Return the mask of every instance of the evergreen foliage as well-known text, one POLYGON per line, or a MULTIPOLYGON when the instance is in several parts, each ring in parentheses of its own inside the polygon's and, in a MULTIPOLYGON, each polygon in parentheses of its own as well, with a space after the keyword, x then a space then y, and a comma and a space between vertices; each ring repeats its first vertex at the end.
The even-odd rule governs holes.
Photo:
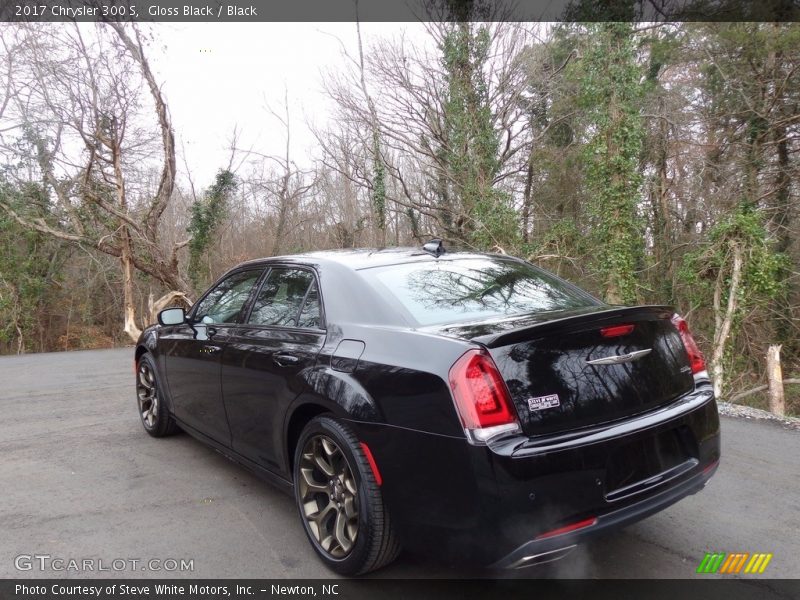
POLYGON ((196 290, 201 290, 208 281, 210 274, 208 268, 203 265, 202 261, 207 251, 213 242, 215 232, 227 216, 229 198, 235 192, 237 185, 234 174, 227 170, 220 170, 217 174, 214 182, 206 192, 203 198, 193 202, 190 207, 190 222, 187 230, 192 236, 189 245, 189 259, 188 270, 189 276, 196 290))

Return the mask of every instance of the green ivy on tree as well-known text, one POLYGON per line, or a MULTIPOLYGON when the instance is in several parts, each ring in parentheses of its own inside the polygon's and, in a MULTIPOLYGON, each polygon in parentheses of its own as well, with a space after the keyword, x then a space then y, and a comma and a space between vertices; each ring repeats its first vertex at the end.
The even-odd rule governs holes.
POLYGON ((450 2, 450 8, 456 20, 441 43, 442 60, 447 88, 447 97, 444 107, 444 122, 447 128, 447 146, 442 154, 449 176, 465 217, 463 222, 455 224, 464 240, 475 247, 486 249, 496 245, 513 247, 517 243, 519 235, 518 219, 508 195, 494 188, 494 181, 500 166, 498 158, 499 138, 494 128, 485 70, 489 58, 490 34, 487 26, 474 24, 468 19, 481 8, 476 2, 465 1, 450 2))
MULTIPOLYGON (((783 292, 787 283, 781 272, 786 268, 788 259, 784 254, 775 251, 775 240, 769 235, 764 214, 749 203, 742 203, 737 210, 712 228, 709 232, 709 244, 705 248, 686 253, 679 274, 681 281, 687 285, 687 293, 692 306, 710 305, 718 272, 728 268, 730 244, 738 244, 743 250, 742 276, 737 298, 737 314, 743 314, 758 306, 766 306, 783 292)), ((726 284, 722 296, 722 303, 726 304, 729 288, 726 284)))
POLYGON ((188 274, 196 290, 201 288, 206 284, 210 274, 207 267, 203 265, 202 260, 213 241, 213 234, 226 217, 230 195, 235 191, 237 184, 233 173, 227 170, 220 170, 217 174, 214 182, 202 199, 196 200, 190 205, 190 222, 187 230, 192 236, 189 245, 189 257, 188 274))
POLYGON ((590 34, 582 58, 574 67, 580 84, 579 101, 586 113, 591 137, 585 147, 585 181, 590 197, 588 211, 592 221, 590 230, 597 252, 592 264, 603 287, 605 298, 610 303, 631 304, 637 302, 637 271, 642 263, 644 251, 644 227, 637 211, 642 181, 639 166, 643 137, 643 126, 639 108, 639 100, 642 93, 642 69, 636 59, 636 44, 631 23, 591 23, 586 26, 590 34))
POLYGON ((386 197, 385 166, 381 155, 380 134, 376 129, 373 133, 374 174, 372 199, 375 216, 375 224, 380 231, 385 231, 386 223, 386 197))

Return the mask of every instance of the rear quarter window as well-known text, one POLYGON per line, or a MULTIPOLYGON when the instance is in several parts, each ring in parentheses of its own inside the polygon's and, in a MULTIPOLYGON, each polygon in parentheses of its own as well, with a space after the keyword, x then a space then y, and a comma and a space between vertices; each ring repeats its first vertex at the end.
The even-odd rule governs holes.
POLYGON ((598 301, 575 286, 526 263, 507 259, 487 257, 479 258, 417 262, 365 269, 359 271, 379 293, 399 307, 420 326, 482 320, 520 314, 573 309, 597 305, 598 301))

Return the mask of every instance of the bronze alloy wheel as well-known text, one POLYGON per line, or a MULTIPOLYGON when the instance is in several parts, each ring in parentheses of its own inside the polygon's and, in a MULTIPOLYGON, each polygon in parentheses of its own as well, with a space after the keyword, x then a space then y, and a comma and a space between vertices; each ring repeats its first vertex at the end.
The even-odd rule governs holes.
POLYGON ((146 429, 154 429, 157 423, 159 411, 159 403, 158 390, 155 379, 155 376, 148 361, 143 360, 138 364, 137 381, 136 386, 139 410, 142 421, 146 429))
POLYGON ((351 466, 341 449, 334 440, 325 435, 320 434, 309 438, 303 448, 299 470, 299 495, 303 513, 309 529, 321 549, 334 559, 341 559, 347 556, 354 547, 359 532, 359 506, 357 485, 351 466))
POLYGON ((315 416, 305 425, 294 448, 293 475, 295 500, 306 533, 316 553, 331 570, 346 576, 358 575, 375 570, 393 561, 401 550, 393 529, 390 517, 383 500, 377 468, 367 456, 368 448, 358 437, 349 424, 342 422, 329 414, 315 416))
POLYGON ((164 396, 154 361, 149 354, 145 353, 137 360, 135 372, 137 404, 138 413, 146 432, 152 437, 162 437, 170 435, 178 431, 178 427, 169 409, 169 399, 164 396))

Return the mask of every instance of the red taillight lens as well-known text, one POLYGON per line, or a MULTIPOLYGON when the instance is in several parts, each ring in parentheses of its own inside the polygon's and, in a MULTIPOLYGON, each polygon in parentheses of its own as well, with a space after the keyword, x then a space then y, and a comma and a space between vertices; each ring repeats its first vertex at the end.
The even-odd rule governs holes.
POLYGON ((687 322, 678 314, 674 314, 671 320, 678 331, 689 358, 692 373, 695 374, 705 370, 706 368, 703 356, 690 332, 687 322))
POLYGON ((616 325, 603 328, 600 331, 602 337, 607 338, 620 337, 629 334, 634 330, 635 326, 632 324, 623 324, 621 325, 616 325))
POLYGON ((491 356, 484 350, 472 349, 460 357, 449 371, 449 381, 458 411, 465 429, 471 430, 515 423, 518 421, 511 405, 509 395, 504 382, 491 356))

